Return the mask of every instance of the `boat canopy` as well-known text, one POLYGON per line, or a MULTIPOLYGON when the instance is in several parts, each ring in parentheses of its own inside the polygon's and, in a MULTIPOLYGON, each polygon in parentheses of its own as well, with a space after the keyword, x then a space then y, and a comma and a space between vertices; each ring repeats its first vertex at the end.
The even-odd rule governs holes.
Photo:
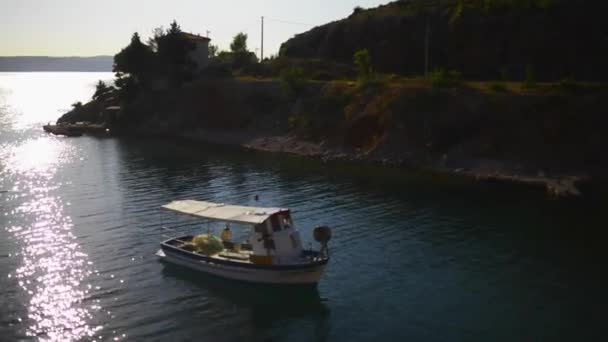
POLYGON ((172 202, 162 206, 164 208, 172 211, 195 216, 212 220, 248 224, 260 224, 274 214, 279 212, 288 211, 288 209, 276 208, 268 208, 226 205, 227 204, 192 200, 171 201, 172 202))

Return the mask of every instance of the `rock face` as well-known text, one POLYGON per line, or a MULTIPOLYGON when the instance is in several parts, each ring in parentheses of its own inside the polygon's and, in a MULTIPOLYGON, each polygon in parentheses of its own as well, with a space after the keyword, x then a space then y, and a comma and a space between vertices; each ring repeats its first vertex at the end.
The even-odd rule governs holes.
MULTIPOLYGON (((365 88, 348 81, 312 82, 295 98, 287 97, 279 82, 270 80, 200 80, 179 89, 141 94, 134 102, 123 107, 112 129, 115 133, 177 136, 221 143, 256 146, 260 149, 293 151, 301 154, 320 156, 331 150, 365 159, 430 163, 449 168, 475 168, 479 160, 494 160, 513 167, 514 171, 563 170, 588 170, 608 168, 608 154, 604 153, 608 143, 608 137, 604 132, 608 119, 605 111, 606 87, 592 86, 575 90, 565 89, 557 85, 540 86, 532 91, 524 91, 514 86, 507 92, 496 92, 473 85, 450 89, 434 89, 424 82, 400 81, 365 88), (314 143, 301 145, 300 140, 314 143)), ((94 101, 64 116, 59 122, 86 121, 82 118, 98 116, 103 107, 94 101)))
MULTIPOLYGON (((497 92, 475 83, 447 89, 437 89, 422 81, 397 81, 364 87, 348 81, 310 82, 296 97, 288 96, 277 80, 231 80, 199 80, 179 89, 143 93, 131 103, 122 108, 110 130, 116 134, 172 137, 245 147, 256 150, 289 153, 326 160, 356 160, 392 165, 407 165, 460 174, 482 179, 551 185, 551 192, 563 193, 569 183, 559 180, 563 176, 578 176, 573 179, 602 176, 608 168, 608 137, 604 132, 608 124, 605 108, 608 88, 595 85, 572 89, 555 84, 539 86, 533 90, 523 90, 512 83, 506 92, 497 92)), ((94 101, 65 115, 59 122, 69 122, 97 116, 102 107, 94 101)))
POLYGON ((327 24, 298 35, 284 43, 281 48, 281 55, 296 58, 318 58, 351 64, 354 52, 365 47, 370 50, 375 69, 382 72, 409 75, 420 75, 424 73, 425 39, 428 26, 429 40, 429 69, 439 68, 454 69, 462 72, 464 77, 471 79, 499 79, 520 80, 524 78, 527 71, 539 80, 558 80, 566 78, 593 81, 608 79, 608 27, 605 23, 605 17, 608 12, 608 1, 577 0, 514 1, 436 0, 411 0, 395 2, 370 10, 357 10, 348 18, 327 24))

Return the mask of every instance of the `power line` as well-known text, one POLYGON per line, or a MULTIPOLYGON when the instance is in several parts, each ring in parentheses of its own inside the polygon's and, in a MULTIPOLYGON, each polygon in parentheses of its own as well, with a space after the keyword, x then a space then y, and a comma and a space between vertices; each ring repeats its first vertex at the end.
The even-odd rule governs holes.
POLYGON ((255 21, 243 26, 242 27, 239 31, 240 32, 246 32, 253 31, 255 26, 257 28, 259 24, 259 21, 257 20, 255 21))
POLYGON ((315 25, 311 24, 299 22, 285 20, 266 17, 265 18, 265 19, 271 21, 286 24, 296 25, 305 26, 313 26, 315 25))

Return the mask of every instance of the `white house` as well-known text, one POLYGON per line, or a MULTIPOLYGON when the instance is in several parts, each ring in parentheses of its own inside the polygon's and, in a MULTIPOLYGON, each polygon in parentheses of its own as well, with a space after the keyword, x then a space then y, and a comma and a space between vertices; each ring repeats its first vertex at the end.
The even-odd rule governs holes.
POLYGON ((191 51, 190 56, 196 64, 197 70, 199 71, 205 68, 209 62, 209 46, 210 38, 202 36, 196 34, 188 33, 184 32, 183 35, 192 42, 194 43, 195 48, 191 51))

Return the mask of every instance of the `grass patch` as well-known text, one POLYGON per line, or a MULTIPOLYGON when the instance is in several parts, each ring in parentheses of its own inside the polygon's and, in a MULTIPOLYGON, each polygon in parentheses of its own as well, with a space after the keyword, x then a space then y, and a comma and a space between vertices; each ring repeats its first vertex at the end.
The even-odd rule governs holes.
POLYGON ((508 91, 507 85, 505 83, 499 82, 493 82, 489 84, 489 89, 494 92, 499 92, 503 93, 508 91))
POLYGON ((460 72, 455 70, 450 70, 450 71, 440 68, 432 71, 429 76, 429 80, 432 88, 436 89, 440 89, 453 88, 461 85, 462 81, 462 76, 460 72))

